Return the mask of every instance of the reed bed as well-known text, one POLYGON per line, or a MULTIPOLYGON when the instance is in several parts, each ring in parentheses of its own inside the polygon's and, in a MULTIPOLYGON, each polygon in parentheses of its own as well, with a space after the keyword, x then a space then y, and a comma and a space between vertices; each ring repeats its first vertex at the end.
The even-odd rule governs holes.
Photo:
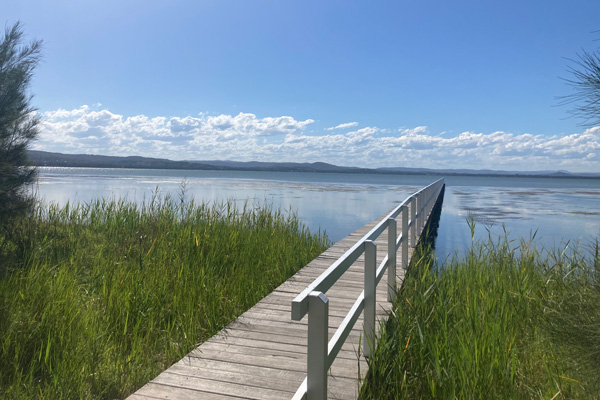
POLYGON ((124 398, 226 325, 315 257, 329 245, 326 235, 310 233, 294 214, 248 204, 239 208, 232 202, 217 204, 196 204, 185 199, 156 195, 142 206, 122 200, 100 199, 86 204, 38 206, 33 216, 16 222, 0 239, 0 398, 80 399, 101 399, 124 398))
POLYGON ((600 369, 600 295, 598 244, 593 245, 592 256, 585 258, 567 247, 561 251, 541 252, 525 241, 517 243, 504 239, 475 244, 463 260, 452 260, 441 266, 435 265, 431 252, 421 251, 414 257, 388 322, 382 325, 377 348, 369 362, 369 372, 360 391, 362 399, 600 399, 600 387, 598 376, 600 369))

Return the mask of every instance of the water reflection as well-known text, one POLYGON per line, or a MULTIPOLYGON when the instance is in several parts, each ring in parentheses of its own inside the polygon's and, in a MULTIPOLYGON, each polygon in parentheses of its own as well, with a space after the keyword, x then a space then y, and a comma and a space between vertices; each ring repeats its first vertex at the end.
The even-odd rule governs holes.
MULTIPOLYGON (((285 210, 295 210, 312 231, 325 230, 333 242, 339 240, 358 228, 387 212, 415 191, 439 178, 438 176, 405 175, 336 174, 212 171, 129 170, 70 168, 41 168, 37 192, 47 200, 63 204, 67 202, 88 201, 100 197, 126 198, 138 202, 151 198, 156 189, 177 196, 184 181, 187 194, 199 201, 219 203, 231 199, 240 205, 247 201, 268 205, 285 210)), ((440 259, 455 253, 463 254, 471 243, 471 233, 465 219, 471 217, 476 221, 475 239, 482 239, 508 234, 511 239, 528 238, 535 235, 537 244, 542 247, 551 248, 564 245, 567 241, 587 243, 600 236, 600 180, 586 179, 499 177, 448 177, 446 190, 436 245, 436 251, 440 259)))
POLYGON ((280 174, 266 173, 258 174, 254 173, 252 179, 241 179, 235 175, 210 178, 203 176, 148 176, 146 170, 142 176, 136 176, 139 170, 126 170, 127 176, 117 175, 112 171, 90 170, 86 176, 78 169, 74 174, 69 170, 42 169, 39 180, 38 190, 41 197, 62 204, 80 201, 87 202, 99 197, 108 197, 123 198, 138 202, 150 199, 158 187, 161 193, 168 193, 178 196, 182 189, 182 183, 185 182, 186 195, 194 198, 198 202, 219 203, 226 200, 234 201, 240 207, 246 202, 269 205, 278 209, 296 211, 301 220, 313 231, 320 229, 326 232, 332 241, 337 241, 391 209, 420 187, 408 185, 386 185, 361 182, 345 182, 334 175, 331 182, 314 181, 315 174, 289 174, 296 179, 290 181, 267 179, 274 177, 281 178, 280 174), (306 181, 298 181, 299 175, 308 175, 306 181))
MULTIPOLYGON (((494 239, 506 235, 512 240, 529 239, 535 237, 535 242, 538 247, 548 249, 564 247, 569 241, 572 246, 578 243, 584 246, 592 242, 595 238, 600 236, 600 215, 597 208, 600 203, 600 189, 589 188, 590 181, 578 183, 586 185, 585 189, 576 189, 572 187, 560 188, 536 188, 528 189, 508 187, 482 187, 448 186, 437 244, 438 249, 442 247, 444 254, 451 254, 456 250, 460 256, 471 243, 471 233, 465 220, 472 217, 476 224, 475 240, 485 240, 490 236, 494 239)), ((591 182, 598 187, 600 182, 591 182)), ((569 182, 572 186, 577 182, 569 182)))

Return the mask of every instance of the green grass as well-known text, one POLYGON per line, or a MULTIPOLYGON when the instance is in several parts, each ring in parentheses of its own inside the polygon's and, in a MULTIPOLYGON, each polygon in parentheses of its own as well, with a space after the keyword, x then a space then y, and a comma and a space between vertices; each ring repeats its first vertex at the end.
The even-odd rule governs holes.
POLYGON ((585 260, 574 251, 541 253, 525 242, 515 243, 504 239, 474 245, 464 259, 451 261, 442 266, 436 266, 429 252, 423 251, 414 258, 388 323, 383 324, 375 353, 369 362, 370 369, 361 390, 362 399, 600 399, 598 372, 600 368, 600 294, 598 244, 594 246, 595 257, 585 260))
POLYGON ((310 233, 294 214, 287 214, 264 207, 245 206, 239 209, 229 202, 213 206, 186 201, 183 195, 181 199, 156 196, 142 206, 120 200, 98 200, 88 204, 39 206, 33 217, 17 221, 8 233, 0 237, 0 398, 95 399, 124 398, 230 322, 325 249, 329 243, 324 235, 310 233))

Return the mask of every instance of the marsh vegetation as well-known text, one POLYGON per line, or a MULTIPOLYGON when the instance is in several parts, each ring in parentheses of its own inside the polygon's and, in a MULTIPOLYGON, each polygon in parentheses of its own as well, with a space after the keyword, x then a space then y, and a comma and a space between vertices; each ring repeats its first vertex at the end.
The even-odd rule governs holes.
POLYGON ((592 245, 592 257, 582 257, 578 251, 567 247, 560 251, 540 252, 528 241, 514 242, 504 238, 474 244, 464 258, 451 260, 442 266, 437 265, 430 252, 422 251, 415 257, 388 322, 382 326, 377 348, 369 363, 369 371, 361 391, 361 399, 595 399, 600 398, 600 383, 597 378, 600 366, 600 291, 598 243, 592 245))
POLYGON ((248 205, 238 208, 231 202, 216 204, 197 204, 182 197, 156 196, 141 205, 121 200, 103 199, 77 204, 38 206, 29 218, 16 219, 10 230, 0 236, 1 277, 0 282, 0 397, 13 399, 47 398, 124 398, 221 329, 328 247, 328 239, 320 234, 311 234, 295 214, 276 211, 268 207, 248 205))

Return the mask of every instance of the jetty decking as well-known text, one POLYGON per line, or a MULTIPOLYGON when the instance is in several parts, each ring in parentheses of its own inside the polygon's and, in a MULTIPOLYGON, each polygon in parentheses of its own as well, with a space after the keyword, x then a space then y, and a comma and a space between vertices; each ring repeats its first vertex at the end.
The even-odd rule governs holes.
MULTIPOLYGON (((291 399, 307 375, 307 318, 293 322, 290 313, 292 300, 382 220, 387 214, 366 225, 336 243, 216 335, 209 339, 129 397, 130 400, 171 399, 291 399)), ((354 399, 358 397, 359 377, 365 377, 368 365, 362 356, 359 344, 362 339, 362 313, 332 365, 328 375, 327 397, 331 399, 354 399)), ((327 292, 329 300, 329 340, 364 288, 364 253, 327 292)), ((392 307, 387 300, 388 281, 385 273, 377 287, 377 319, 385 318, 392 307)), ((386 257, 388 242, 386 229, 376 240, 378 262, 386 257)), ((403 280, 404 272, 398 261, 397 278, 398 284, 403 280)), ((409 259, 415 244, 406 233, 404 238, 409 240, 409 259)), ((402 225, 398 223, 397 231, 399 237, 402 225)), ((425 214, 423 226, 430 216, 425 214)), ((415 232, 418 239, 421 232, 415 232)))

